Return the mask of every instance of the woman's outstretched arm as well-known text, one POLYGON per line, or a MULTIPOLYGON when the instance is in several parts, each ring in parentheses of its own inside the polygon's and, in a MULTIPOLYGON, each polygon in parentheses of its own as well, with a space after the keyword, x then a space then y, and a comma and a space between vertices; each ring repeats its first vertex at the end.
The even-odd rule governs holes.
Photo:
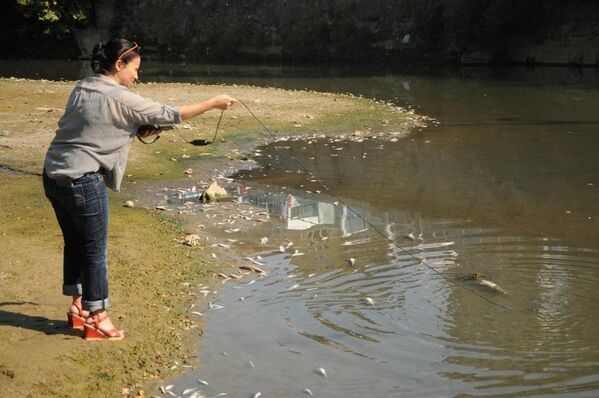
POLYGON ((226 95, 219 95, 204 101, 197 103, 188 105, 184 105, 179 108, 180 114, 182 120, 186 120, 194 117, 213 109, 219 109, 226 110, 230 108, 233 104, 238 102, 238 100, 230 96, 226 95))

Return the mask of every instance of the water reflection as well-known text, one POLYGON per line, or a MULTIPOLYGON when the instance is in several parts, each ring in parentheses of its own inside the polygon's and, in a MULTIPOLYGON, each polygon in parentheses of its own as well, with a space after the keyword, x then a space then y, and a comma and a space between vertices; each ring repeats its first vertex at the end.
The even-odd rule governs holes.
MULTIPOLYGON (((583 392, 596 391, 599 360, 595 337, 597 313, 590 298, 599 283, 596 273, 599 257, 595 249, 570 246, 555 238, 507 235, 494 228, 479 227, 473 220, 432 218, 409 208, 375 208, 369 201, 348 199, 349 207, 326 193, 316 194, 292 186, 305 184, 304 177, 288 173, 287 187, 277 192, 253 180, 234 189, 239 202, 259 207, 272 221, 258 235, 269 230, 270 244, 259 253, 271 273, 269 277, 248 285, 246 281, 226 285, 219 302, 226 310, 210 312, 202 356, 206 362, 199 374, 186 375, 177 382, 180 387, 192 385, 195 377, 211 381, 206 393, 226 392, 235 396, 249 396, 257 390, 268 396, 301 396, 306 387, 319 396, 400 396, 509 395, 534 394, 560 395, 571 388, 583 392), (473 283, 461 282, 458 276, 479 271, 508 291, 507 297, 473 283), (478 295, 509 305, 510 310, 490 304, 478 295), (317 367, 325 367, 329 378, 323 379, 314 372, 317 367), (374 305, 364 303, 366 297, 373 299, 374 305), (364 219, 384 234, 376 233, 364 219), (294 256, 295 248, 304 255, 294 256)), ((275 168, 258 173, 262 179, 281 179, 275 168)))

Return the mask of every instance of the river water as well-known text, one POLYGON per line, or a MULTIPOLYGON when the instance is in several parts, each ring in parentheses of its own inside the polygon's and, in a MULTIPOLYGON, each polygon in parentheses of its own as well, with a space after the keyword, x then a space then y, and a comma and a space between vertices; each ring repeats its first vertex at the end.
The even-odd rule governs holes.
POLYGON ((426 74, 388 73, 347 70, 222 67, 150 64, 144 69, 148 80, 251 84, 345 92, 394 101, 441 122, 393 142, 371 139, 361 142, 323 138, 272 143, 260 149, 259 168, 235 174, 239 200, 259 207, 270 219, 259 231, 231 233, 231 238, 251 240, 267 235, 269 241, 247 253, 269 272, 266 278, 244 279, 224 283, 218 294, 205 298, 216 305, 206 309, 201 368, 176 378, 172 391, 182 395, 185 388, 198 388, 207 396, 253 397, 259 391, 262 397, 421 397, 488 396, 599 397, 599 308, 596 304, 599 280, 599 77, 595 71, 552 68, 499 70, 476 69, 426 74), (292 155, 316 177, 305 174, 292 155))

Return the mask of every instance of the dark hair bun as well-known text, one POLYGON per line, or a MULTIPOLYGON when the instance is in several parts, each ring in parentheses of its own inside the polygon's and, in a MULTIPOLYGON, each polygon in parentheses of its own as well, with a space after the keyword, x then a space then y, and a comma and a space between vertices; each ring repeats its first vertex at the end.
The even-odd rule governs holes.
MULTIPOLYGON (((93 49, 90 65, 95 74, 104 74, 110 72, 113 68, 120 55, 133 47, 133 44, 127 40, 123 39, 112 39, 105 43, 101 41, 96 44, 93 49)), ((120 59, 126 63, 129 62, 132 57, 139 56, 137 48, 132 51, 120 59)))

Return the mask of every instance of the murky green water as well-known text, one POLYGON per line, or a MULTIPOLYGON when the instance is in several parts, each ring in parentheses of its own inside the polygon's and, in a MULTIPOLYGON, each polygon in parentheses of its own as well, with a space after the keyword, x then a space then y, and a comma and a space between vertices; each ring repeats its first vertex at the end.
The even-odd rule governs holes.
MULTIPOLYGON (((599 80, 594 70, 537 69, 496 72, 480 69, 426 76, 358 73, 350 71, 296 70, 287 73, 282 68, 220 68, 201 66, 168 66, 183 79, 206 82, 232 82, 359 93, 371 97, 390 99, 438 119, 441 125, 418 131, 400 141, 284 141, 262 148, 261 169, 236 174, 241 200, 254 203, 270 214, 270 222, 249 233, 243 230, 229 236, 251 242, 268 235, 269 241, 251 254, 269 271, 268 277, 227 282, 218 294, 205 298, 218 306, 206 310, 201 369, 177 378, 173 392, 197 386, 209 397, 223 392, 235 397, 250 397, 261 391, 263 397, 308 397, 307 389, 316 397, 546 396, 593 397, 599 395, 599 309, 596 305, 599 277, 599 80), (466 276, 474 273, 504 289, 507 295, 466 276), (301 172, 291 153, 319 179, 317 183, 301 172), (198 377, 209 382, 208 386, 197 384, 198 377), (326 369, 326 379, 317 369, 326 369)), ((164 66, 146 66, 146 75, 169 81, 164 66)))

